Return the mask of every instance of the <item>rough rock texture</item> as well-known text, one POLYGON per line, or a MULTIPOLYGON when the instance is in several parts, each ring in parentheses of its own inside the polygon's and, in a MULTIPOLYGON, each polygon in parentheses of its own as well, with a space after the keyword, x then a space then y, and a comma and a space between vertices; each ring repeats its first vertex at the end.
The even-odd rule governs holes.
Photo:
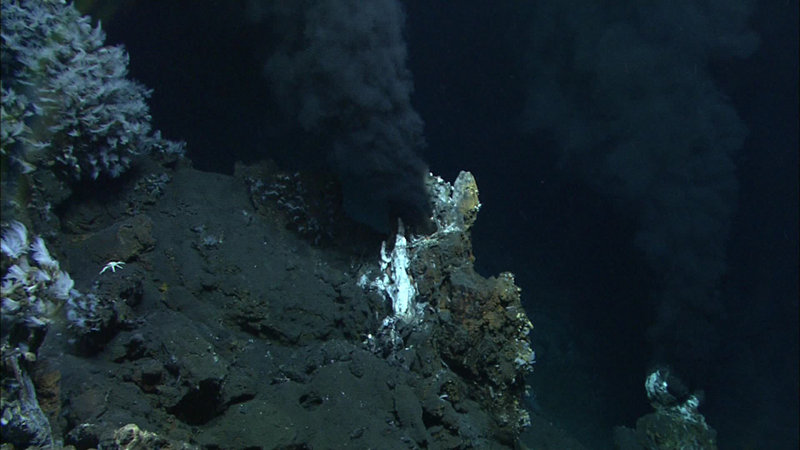
MULTIPOLYGON (((113 194, 76 200, 59 214, 63 227, 53 251, 74 277, 76 290, 94 295, 98 314, 93 331, 75 329, 57 314, 31 367, 41 404, 51 424, 54 441, 79 448, 125 448, 125 442, 159 442, 213 449, 294 448, 512 448, 525 415, 517 402, 524 391, 522 375, 529 368, 526 319, 518 314, 519 292, 509 274, 486 280, 473 272, 468 227, 479 203, 455 202, 460 231, 454 228, 413 239, 417 266, 412 267, 421 300, 429 305, 421 321, 397 330, 403 345, 387 351, 370 341, 392 310, 384 298, 357 285, 360 274, 379 272, 380 236, 340 234, 335 245, 317 239, 348 229, 344 222, 329 232, 308 234, 275 214, 282 206, 255 205, 246 179, 185 169, 159 169, 126 179, 113 194), (114 271, 100 271, 112 259, 127 263, 114 271)), ((317 201, 307 191, 308 203, 317 201)))
POLYGON ((420 297, 436 311, 431 334, 433 348, 450 369, 466 382, 466 392, 454 392, 455 397, 469 396, 492 414, 498 435, 516 437, 520 429, 530 424, 529 416, 519 403, 525 392, 524 375, 532 369, 534 355, 527 337, 532 327, 520 302, 520 288, 514 285, 514 275, 508 272, 486 279, 474 271, 470 229, 476 218, 480 205, 477 186, 471 174, 463 171, 453 185, 437 203, 448 203, 450 208, 438 205, 433 209, 438 216, 439 230, 431 235, 412 240, 414 258, 411 265, 420 297))
POLYGON ((654 411, 637 419, 635 430, 625 427, 616 427, 614 431, 615 445, 622 450, 716 450, 716 431, 708 425, 704 417, 698 409, 702 395, 690 393, 684 383, 667 368, 661 368, 649 373, 645 383, 645 389, 654 411))

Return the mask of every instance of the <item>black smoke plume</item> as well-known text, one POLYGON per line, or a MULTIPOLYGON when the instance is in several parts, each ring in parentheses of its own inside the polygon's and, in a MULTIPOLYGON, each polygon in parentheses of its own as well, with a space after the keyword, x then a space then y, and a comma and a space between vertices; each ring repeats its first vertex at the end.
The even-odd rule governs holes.
POLYGON ((318 156, 334 170, 343 185, 346 211, 354 218, 381 231, 390 230, 394 218, 401 217, 412 222, 427 216, 427 200, 422 181, 428 168, 416 154, 423 145, 423 122, 411 105, 412 77, 406 66, 407 51, 402 32, 405 19, 404 11, 397 0, 321 0, 323 1, 253 2, 251 16, 264 21, 271 27, 277 43, 266 59, 265 73, 276 98, 284 110, 296 121, 303 133, 313 136, 318 156))
POLYGON ((725 302, 716 292, 726 269, 726 242, 737 199, 736 153, 742 146, 747 130, 729 101, 718 87, 710 69, 714 60, 747 56, 757 48, 758 38, 746 28, 751 5, 739 1, 615 2, 588 0, 556 1, 536 2, 528 57, 529 93, 523 126, 530 132, 550 134, 557 144, 560 164, 600 191, 618 200, 618 205, 634 212, 641 222, 635 241, 660 277, 660 286, 655 294, 656 322, 649 328, 656 360, 700 370, 720 346, 719 323, 725 313, 725 302))

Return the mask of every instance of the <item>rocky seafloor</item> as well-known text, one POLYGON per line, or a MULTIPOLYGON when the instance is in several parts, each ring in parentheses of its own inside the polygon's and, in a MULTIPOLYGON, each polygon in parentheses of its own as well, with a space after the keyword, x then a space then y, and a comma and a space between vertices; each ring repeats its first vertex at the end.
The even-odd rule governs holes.
MULTIPOLYGON (((215 448, 513 448, 530 418, 521 403, 526 389, 524 377, 534 362, 527 336, 532 327, 520 304, 520 292, 510 272, 486 279, 474 272, 469 230, 480 206, 474 179, 464 172, 454 186, 432 176, 429 180, 437 230, 409 236, 405 248, 410 263, 400 268, 392 259, 399 241, 380 244, 386 238, 348 221, 337 208, 335 188, 318 177, 282 172, 266 164, 239 168, 235 176, 201 172, 185 166, 174 170, 156 165, 132 172, 117 188, 101 193, 76 193, 72 202, 57 212, 60 230, 47 241, 51 252, 74 280, 76 289, 92 299, 92 327, 76 328, 55 311, 34 359, 22 362, 20 371, 32 379, 54 443, 84 448, 121 446, 134 425, 142 443, 147 432, 161 446, 215 448), (413 283, 414 319, 397 320, 390 295, 399 270, 413 283), (109 271, 108 262, 124 263, 109 271)), ((15 401, 10 389, 6 403, 15 401)))

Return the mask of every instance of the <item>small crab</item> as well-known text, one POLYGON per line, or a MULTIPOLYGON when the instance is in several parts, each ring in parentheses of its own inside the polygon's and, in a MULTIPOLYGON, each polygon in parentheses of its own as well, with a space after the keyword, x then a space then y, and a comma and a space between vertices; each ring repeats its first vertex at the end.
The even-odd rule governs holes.
POLYGON ((107 270, 111 269, 110 270, 115 273, 116 269, 122 269, 126 263, 122 261, 109 261, 109 262, 105 264, 105 265, 99 273, 102 274, 107 270))

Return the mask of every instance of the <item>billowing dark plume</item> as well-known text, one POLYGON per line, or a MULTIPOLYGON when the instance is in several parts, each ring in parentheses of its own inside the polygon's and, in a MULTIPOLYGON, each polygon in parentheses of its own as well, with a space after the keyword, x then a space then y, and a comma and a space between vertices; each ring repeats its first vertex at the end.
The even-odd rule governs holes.
POLYGON ((550 134, 557 144, 561 164, 600 191, 617 199, 620 207, 633 210, 642 225, 634 239, 662 280, 655 298, 656 320, 651 329, 656 359, 678 360, 694 365, 718 349, 720 336, 714 327, 725 313, 725 304, 716 292, 725 270, 726 242, 737 198, 737 181, 734 156, 743 144, 746 133, 744 125, 710 73, 710 63, 716 59, 747 56, 756 48, 758 39, 746 28, 751 7, 738 1, 616 2, 587 0, 536 2, 528 63, 530 86, 524 125, 530 132, 550 134))
POLYGON ((318 153, 337 174, 344 188, 346 210, 354 218, 379 230, 388 230, 397 215, 411 221, 427 216, 427 200, 423 186, 423 177, 428 169, 415 152, 425 144, 422 137, 423 122, 411 106, 410 97, 413 90, 412 76, 406 66, 407 52, 402 32, 405 16, 401 6, 397 0, 380 0, 365 2, 354 0, 324 0, 289 2, 253 2, 251 16, 267 22, 272 29, 278 43, 268 57, 265 73, 279 104, 297 121, 304 133, 314 135, 318 153))

